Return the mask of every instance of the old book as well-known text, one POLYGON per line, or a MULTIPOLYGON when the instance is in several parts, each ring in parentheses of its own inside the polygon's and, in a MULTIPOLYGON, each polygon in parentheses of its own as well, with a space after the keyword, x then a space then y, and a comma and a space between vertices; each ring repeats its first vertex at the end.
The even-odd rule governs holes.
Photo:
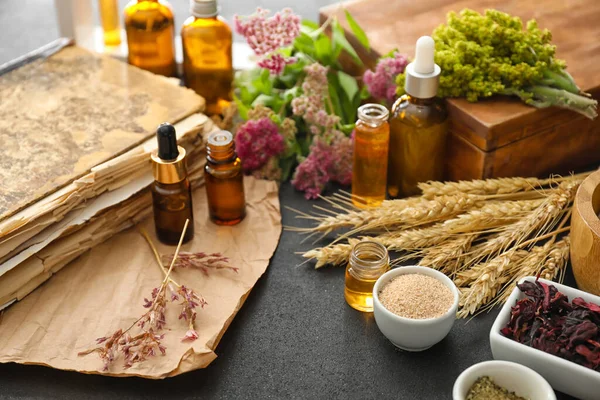
POLYGON ((0 222, 6 221, 17 212, 45 198, 90 171, 92 167, 116 157, 152 136, 158 124, 165 122, 176 122, 204 108, 204 100, 191 90, 174 85, 168 78, 158 76, 105 56, 95 54, 71 45, 48 57, 38 59, 0 75, 0 201, 0 222))

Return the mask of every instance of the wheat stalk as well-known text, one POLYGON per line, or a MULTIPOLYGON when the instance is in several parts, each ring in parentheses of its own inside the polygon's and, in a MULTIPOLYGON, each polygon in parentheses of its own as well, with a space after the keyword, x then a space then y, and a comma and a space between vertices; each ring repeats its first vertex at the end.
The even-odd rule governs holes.
POLYGON ((466 213, 444 222, 445 233, 460 233, 486 230, 514 222, 538 207, 543 203, 543 199, 536 199, 534 200, 506 201, 496 202, 489 202, 479 209, 472 210, 466 213))
POLYGON ((473 241, 476 237, 476 235, 462 235, 446 242, 438 246, 429 248, 419 264, 423 266, 428 266, 437 269, 446 274, 450 275, 454 274, 462 263, 463 259, 470 248, 473 241))
POLYGON ((519 264, 523 259, 527 257, 530 253, 524 250, 514 250, 505 253, 489 261, 477 265, 467 271, 460 272, 454 280, 457 286, 462 286, 461 290, 461 297, 459 301, 460 310, 457 314, 458 318, 462 318, 472 314, 481 306, 492 300, 496 295, 498 291, 510 278, 508 272, 514 264, 519 264), (471 279, 472 281, 468 287, 464 287, 471 279))
POLYGON ((503 194, 507 194, 540 189, 545 186, 571 180, 581 180, 590 173, 587 173, 577 175, 564 177, 553 177, 546 179, 516 177, 510 178, 501 178, 482 180, 463 181, 453 182, 446 182, 430 181, 418 184, 424 198, 432 199, 438 196, 445 195, 450 196, 458 193, 480 195, 503 194))
POLYGON ((557 223, 557 219, 563 212, 573 199, 579 183, 578 181, 565 181, 547 197, 540 206, 531 213, 518 221, 505 227, 502 232, 488 242, 476 247, 472 253, 471 263, 480 261, 487 257, 493 257, 505 251, 512 245, 518 245, 525 240, 533 235, 540 235, 545 233, 557 223))
POLYGON ((529 262, 524 262, 521 268, 515 272, 511 280, 500 292, 497 299, 494 304, 504 303, 508 298, 512 292, 513 286, 526 276, 539 276, 545 279, 552 280, 563 273, 567 264, 569 258, 570 242, 569 237, 567 236, 555 243, 547 242, 551 244, 545 249, 548 250, 545 259, 537 263, 533 260, 529 262))
MULTIPOLYGON (((356 228, 366 224, 373 220, 381 218, 381 216, 390 210, 400 210, 412 207, 418 207, 419 203, 423 203, 425 200, 419 197, 413 197, 399 200, 389 200, 383 201, 380 207, 376 208, 357 211, 348 210, 344 213, 338 213, 334 215, 319 217, 305 215, 301 215, 297 218, 306 218, 318 221, 318 225, 310 228, 295 228, 294 230, 302 232, 312 232, 316 231, 329 233, 334 230, 344 228, 356 228)), ((336 197, 323 198, 335 208, 341 208, 339 204, 343 201, 336 197)))

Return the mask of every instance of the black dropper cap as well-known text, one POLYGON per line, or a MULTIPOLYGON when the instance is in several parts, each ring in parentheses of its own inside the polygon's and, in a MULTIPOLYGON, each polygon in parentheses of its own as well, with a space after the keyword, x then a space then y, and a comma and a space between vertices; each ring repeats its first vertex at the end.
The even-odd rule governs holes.
POLYGON ((178 146, 177 148, 176 132, 175 128, 169 123, 163 123, 159 125, 157 130, 158 152, 158 157, 163 160, 172 160, 176 159, 179 155, 178 146))

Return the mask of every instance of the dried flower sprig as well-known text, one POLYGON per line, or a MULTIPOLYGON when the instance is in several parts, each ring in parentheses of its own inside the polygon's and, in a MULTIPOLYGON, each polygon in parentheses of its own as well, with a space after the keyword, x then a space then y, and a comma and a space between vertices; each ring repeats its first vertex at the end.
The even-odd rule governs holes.
MULTIPOLYGON (((194 268, 199 270, 204 274, 208 276, 211 269, 213 270, 228 269, 237 273, 239 272, 239 268, 228 265, 229 260, 228 258, 219 253, 213 253, 209 254, 202 252, 193 253, 187 252, 181 252, 175 262, 175 268, 194 268)), ((163 262, 168 263, 172 263, 173 256, 166 255, 162 257, 163 262)))
MULTIPOLYGON (((184 310, 187 318, 193 317, 191 324, 192 328, 195 317, 195 308, 199 305, 204 304, 194 292, 186 288, 182 290, 182 286, 178 285, 170 276, 178 256, 189 221, 186 220, 180 239, 171 263, 166 272, 160 263, 161 270, 166 274, 159 287, 153 289, 150 299, 144 298, 144 307, 149 310, 124 330, 119 329, 109 336, 96 339, 97 346, 77 354, 82 356, 97 352, 104 364, 103 370, 108 370, 110 365, 121 352, 124 357, 124 368, 127 369, 138 363, 142 362, 159 353, 166 354, 166 347, 161 344, 164 335, 156 332, 163 329, 166 323, 165 312, 167 301, 166 296, 167 288, 175 285, 179 287, 178 293, 185 295, 184 303, 184 310), (140 329, 140 333, 132 337, 129 333, 136 326, 140 329)), ((158 261, 161 261, 156 249, 149 239, 148 235, 143 233, 145 237, 149 242, 158 261)), ((197 334, 194 329, 194 333, 186 332, 185 340, 194 335, 197 339, 197 334)))

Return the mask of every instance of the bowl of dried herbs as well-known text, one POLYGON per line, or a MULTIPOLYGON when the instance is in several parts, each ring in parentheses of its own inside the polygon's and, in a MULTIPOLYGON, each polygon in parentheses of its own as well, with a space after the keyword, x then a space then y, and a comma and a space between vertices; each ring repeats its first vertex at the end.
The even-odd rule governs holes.
POLYGON ((529 368, 519 364, 507 361, 494 361, 482 362, 469 367, 458 376, 453 388, 453 400, 557 400, 552 388, 544 378, 536 372, 529 368))
POLYGON ((540 374, 557 390, 584 400, 595 400, 599 399, 600 379, 600 297, 571 287, 535 277, 525 277, 514 289, 511 295, 501 310, 490 332, 490 341, 492 353, 495 359, 508 360, 528 366, 540 374))

